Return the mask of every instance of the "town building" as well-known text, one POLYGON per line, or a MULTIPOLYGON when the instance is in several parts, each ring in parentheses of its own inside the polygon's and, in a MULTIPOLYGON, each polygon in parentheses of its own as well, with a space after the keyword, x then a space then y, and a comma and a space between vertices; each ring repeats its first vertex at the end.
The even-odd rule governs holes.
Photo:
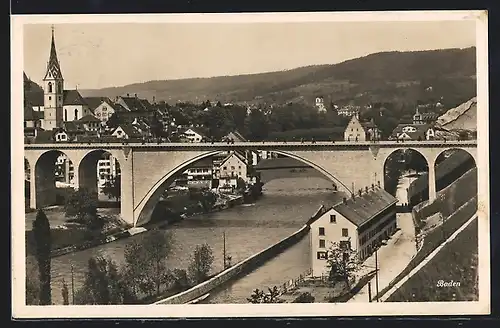
POLYGON ((373 186, 366 188, 349 198, 345 198, 340 202, 329 209, 319 217, 308 222, 310 226, 311 268, 313 277, 320 277, 328 275, 327 261, 332 243, 338 243, 341 248, 354 250, 359 261, 363 261, 374 252, 383 240, 388 239, 397 229, 396 208, 397 199, 378 186, 373 186))
POLYGON ((434 140, 436 135, 434 127, 432 125, 422 124, 411 124, 399 123, 390 135, 389 140, 401 140, 399 141, 412 140, 416 141, 423 140, 434 140))
POLYGON ((61 187, 74 186, 74 177, 75 175, 73 163, 69 160, 65 154, 61 154, 61 155, 57 157, 55 165, 55 173, 56 187, 61 187))
POLYGON ((360 109, 360 107, 358 106, 348 105, 346 106, 338 106, 337 108, 337 112, 339 116, 350 117, 355 115, 359 115, 360 109))
POLYGON ((226 188, 229 186, 234 189, 238 187, 238 179, 242 179, 247 184, 250 180, 248 176, 248 165, 245 158, 237 152, 232 151, 219 165, 216 169, 215 175, 219 182, 219 188, 226 188))
POLYGON ((109 117, 115 112, 115 106, 113 102, 107 97, 85 97, 84 100, 88 105, 90 110, 94 113, 94 116, 98 119, 104 124, 108 121, 109 117))
POLYGON ((428 125, 432 124, 437 120, 438 116, 436 113, 428 112, 419 113, 419 107, 422 107, 417 105, 415 113, 413 116, 413 124, 416 125, 428 125))
POLYGON ((359 115, 352 115, 351 119, 345 129, 344 134, 344 140, 347 141, 365 141, 366 139, 366 134, 365 130, 363 126, 360 122, 358 116, 359 115))
POLYGON ((209 158, 207 159, 200 160, 190 165, 188 169, 184 171, 183 175, 187 175, 187 187, 192 188, 205 188, 212 189, 213 173, 213 167, 212 160, 209 158))
POLYGON ((182 133, 182 137, 186 139, 189 142, 202 142, 205 138, 204 134, 200 131, 193 127, 187 129, 182 133))
POLYGON ((119 139, 139 139, 143 138, 143 135, 134 125, 130 124, 120 124, 120 125, 113 130, 112 129, 111 136, 112 136, 119 139))
POLYGON ((118 160, 109 153, 104 153, 97 163, 97 175, 99 190, 99 192, 102 192, 102 189, 107 181, 120 175, 121 172, 120 167, 118 160))
POLYGON ((322 96, 317 96, 315 100, 315 105, 319 113, 320 112, 326 112, 327 110, 324 103, 324 97, 322 96))

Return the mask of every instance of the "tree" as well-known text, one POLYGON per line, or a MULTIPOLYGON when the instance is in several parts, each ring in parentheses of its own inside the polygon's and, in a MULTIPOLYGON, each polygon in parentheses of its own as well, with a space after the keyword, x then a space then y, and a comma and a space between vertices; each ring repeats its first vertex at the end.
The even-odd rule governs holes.
POLYGON ((249 115, 245 121, 245 126, 251 140, 258 141, 265 140, 269 133, 269 121, 263 111, 259 109, 252 109, 249 115))
POLYGON ((111 178, 107 179, 102 189, 102 192, 106 195, 111 198, 113 198, 118 201, 120 199, 121 195, 121 174, 118 174, 118 175, 110 177, 111 178))
POLYGON ((84 188, 80 188, 80 189, 73 191, 67 199, 65 205, 65 212, 67 217, 75 217, 77 221, 85 225, 90 229, 98 229, 102 228, 103 220, 98 216, 97 211, 98 198, 96 192, 91 192, 84 188))
POLYGON ((26 284, 26 305, 39 305, 40 287, 39 279, 38 266, 36 260, 33 256, 27 256, 26 261, 26 274, 25 278, 26 284))
POLYGON ((204 281, 208 278, 214 259, 212 250, 208 244, 201 245, 197 245, 195 250, 190 264, 188 270, 190 276, 192 281, 196 284, 198 284, 204 281))
POLYGON ((88 268, 83 286, 76 292, 75 299, 75 304, 99 305, 120 304, 129 303, 131 299, 127 284, 121 277, 118 272, 116 264, 110 259, 99 256, 90 258, 88 262, 88 268))
POLYGON ((257 289, 254 290, 252 294, 249 298, 247 298, 248 302, 256 304, 261 303, 283 303, 283 300, 279 298, 279 293, 280 295, 279 289, 275 286, 272 288, 268 288, 268 292, 266 294, 264 291, 257 289))
POLYGON ((120 123, 120 121, 117 113, 115 112, 111 114, 111 115, 106 122, 107 127, 113 129, 117 128, 120 123))
POLYGON ((162 137, 164 133, 164 129, 163 122, 159 120, 158 115, 156 112, 155 113, 151 120, 150 126, 152 135, 157 138, 160 137, 162 137))
POLYGON ((125 264, 124 275, 134 293, 141 292, 148 295, 159 294, 161 290, 161 286, 169 282, 172 276, 168 273, 166 261, 170 249, 170 236, 163 231, 156 229, 143 235, 139 240, 127 245, 125 252, 125 264))
POLYGON ((63 277, 62 285, 62 289, 61 291, 63 299, 63 304, 65 305, 69 305, 69 294, 68 287, 63 277))
POLYGON ((37 213, 35 221, 33 223, 33 230, 36 246, 36 256, 38 264, 39 272, 40 289, 39 300, 40 305, 51 305, 51 234, 49 222, 44 212, 40 209, 37 213))
POLYGON ((186 270, 182 269, 174 269, 173 274, 174 284, 174 288, 178 289, 179 290, 184 290, 188 288, 190 286, 188 276, 186 270))
POLYGON ((330 270, 329 275, 329 281, 334 284, 338 282, 344 282, 349 288, 350 284, 350 280, 358 268, 357 253, 349 246, 351 245, 335 242, 333 242, 328 252, 327 266, 330 270))
POLYGON ((246 184, 244 180, 240 177, 238 177, 236 183, 237 181, 237 189, 242 191, 243 190, 246 188, 246 184))

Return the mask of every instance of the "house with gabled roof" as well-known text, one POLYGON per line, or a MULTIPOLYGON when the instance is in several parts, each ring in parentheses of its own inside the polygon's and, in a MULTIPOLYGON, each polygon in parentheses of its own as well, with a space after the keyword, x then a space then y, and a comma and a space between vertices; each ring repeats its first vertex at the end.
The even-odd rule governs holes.
POLYGON ((232 188, 237 188, 238 184, 238 179, 242 179, 246 183, 250 182, 250 177, 248 175, 248 164, 244 156, 235 151, 231 151, 226 158, 219 163, 218 167, 214 167, 214 173, 217 179, 219 179, 219 187, 226 189, 228 186, 232 188))
POLYGON ((350 120, 344 131, 344 141, 355 141, 378 140, 381 138, 381 131, 376 125, 373 120, 366 122, 361 122, 358 115, 352 115, 350 120))
POLYGON ((190 142, 201 142, 205 139, 205 135, 198 129, 194 127, 189 127, 191 128, 188 128, 181 133, 182 137, 189 141, 190 142))
POLYGON ((362 261, 367 258, 379 247, 381 242, 389 238, 397 230, 396 211, 397 199, 379 186, 373 186, 359 190, 357 194, 343 200, 325 211, 321 215, 306 222, 310 227, 311 268, 313 277, 321 277, 328 274, 327 260, 332 243, 338 243, 341 249, 354 250, 359 260, 362 261))
POLYGON ((431 140, 435 139, 435 130, 433 125, 423 124, 413 124, 399 123, 390 135, 389 140, 393 140, 406 141, 412 140, 416 141, 423 140, 431 140))
POLYGON ((88 105, 90 110, 93 112, 94 116, 100 120, 104 125, 109 118, 115 111, 116 105, 107 97, 85 97, 84 99, 88 105))
POLYGON ((111 135, 119 139, 140 139, 143 137, 141 133, 134 126, 130 124, 121 124, 116 128, 112 131, 111 135))

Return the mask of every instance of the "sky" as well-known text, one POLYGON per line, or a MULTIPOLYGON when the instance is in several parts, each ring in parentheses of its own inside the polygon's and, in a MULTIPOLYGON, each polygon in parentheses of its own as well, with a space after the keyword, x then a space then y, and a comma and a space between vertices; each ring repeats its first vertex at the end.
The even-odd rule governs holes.
MULTIPOLYGON (((317 64, 332 64, 382 51, 399 51, 464 48, 476 45, 475 20, 457 20, 451 21, 314 22, 260 23, 124 23, 54 24, 56 46, 66 88, 93 89, 118 86, 155 80, 160 80, 245 74, 276 71, 317 64)), ((30 24, 23 27, 24 71, 34 81, 41 84, 50 52, 51 24, 30 24)))

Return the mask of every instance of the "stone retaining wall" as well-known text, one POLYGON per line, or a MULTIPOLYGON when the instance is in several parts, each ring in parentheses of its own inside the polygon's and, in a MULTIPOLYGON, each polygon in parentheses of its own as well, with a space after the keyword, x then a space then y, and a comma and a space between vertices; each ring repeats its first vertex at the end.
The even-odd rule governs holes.
POLYGON ((308 234, 310 228, 308 225, 304 225, 303 227, 291 235, 274 244, 260 252, 255 254, 220 273, 214 277, 185 291, 155 303, 153 304, 184 304, 196 299, 208 293, 215 288, 239 275, 253 270, 266 261, 275 256, 287 248, 296 243, 308 234))

